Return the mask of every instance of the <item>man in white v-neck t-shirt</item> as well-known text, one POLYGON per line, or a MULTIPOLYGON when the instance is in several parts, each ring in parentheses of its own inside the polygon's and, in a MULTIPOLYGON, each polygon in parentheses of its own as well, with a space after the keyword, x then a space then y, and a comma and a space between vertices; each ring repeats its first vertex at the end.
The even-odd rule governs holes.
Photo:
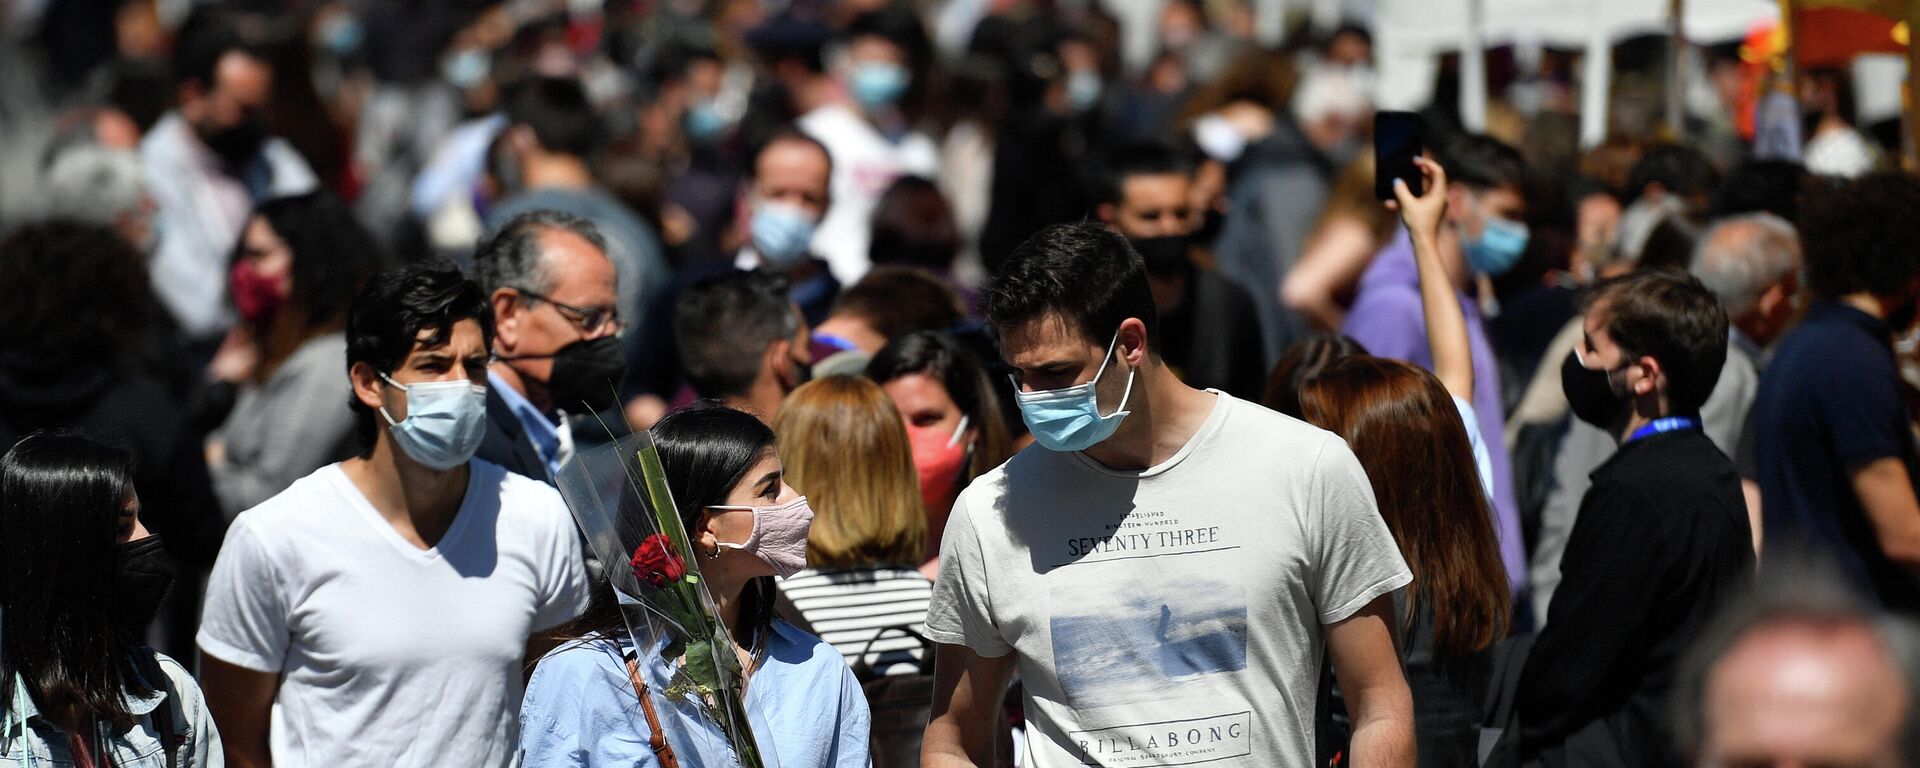
POLYGON ((987 314, 1017 380, 1019 408, 1038 444, 976 480, 959 498, 949 519, 925 634, 939 644, 933 720, 925 734, 921 764, 933 768, 991 764, 1002 690, 1016 668, 1026 689, 1027 766, 1308 766, 1314 759, 1314 710, 1323 648, 1328 653, 1353 717, 1352 765, 1401 768, 1414 766, 1412 701, 1394 645, 1391 593, 1412 581, 1359 463, 1340 437, 1226 394, 1186 387, 1154 352, 1157 319, 1142 261, 1119 234, 1096 223, 1049 226, 1015 250, 986 290, 987 314))
POLYGON ((414 268, 380 276, 357 298, 349 319, 347 359, 366 455, 323 468, 235 519, 213 571, 199 637, 209 704, 224 738, 228 764, 238 766, 512 766, 525 665, 552 645, 537 636, 574 618, 587 604, 586 572, 577 536, 562 501, 552 487, 471 458, 485 429, 485 389, 492 314, 479 287, 456 272, 414 268))

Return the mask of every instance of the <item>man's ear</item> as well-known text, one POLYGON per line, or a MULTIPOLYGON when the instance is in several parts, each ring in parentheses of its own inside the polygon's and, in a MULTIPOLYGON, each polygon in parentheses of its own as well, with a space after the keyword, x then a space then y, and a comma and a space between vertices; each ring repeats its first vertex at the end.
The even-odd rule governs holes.
POLYGON ((1467 200, 1471 193, 1464 184, 1455 182, 1448 185, 1446 192, 1446 206, 1444 210, 1444 220, 1448 222, 1458 222, 1468 208, 1467 200))
POLYGON ((175 89, 176 102, 184 118, 190 125, 204 118, 206 89, 205 84, 196 79, 180 83, 175 89))
POLYGON ((1643 371, 1644 375, 1630 382, 1631 394, 1636 397, 1642 397, 1656 394, 1667 381, 1664 370, 1659 361, 1651 355, 1641 355, 1632 362, 1643 371))
POLYGON ((1096 214, 1102 223, 1112 226, 1115 224, 1117 217, 1117 206, 1112 203, 1101 203, 1096 206, 1096 214))
POLYGON ((349 371, 350 382, 355 399, 368 408, 376 411, 384 405, 382 389, 386 384, 370 364, 362 361, 353 364, 349 371))
POLYGON ((763 353, 761 370, 769 372, 784 389, 792 382, 793 377, 791 355, 792 341, 784 339, 769 344, 763 353))
POLYGON ((489 298, 495 321, 494 344, 497 349, 510 351, 516 348, 518 336, 518 321, 522 318, 525 307, 517 290, 506 287, 496 289, 489 298))
POLYGON ((1123 321, 1119 329, 1116 350, 1127 364, 1129 368, 1136 368, 1143 364, 1150 352, 1148 347, 1149 341, 1143 320, 1131 317, 1123 321))

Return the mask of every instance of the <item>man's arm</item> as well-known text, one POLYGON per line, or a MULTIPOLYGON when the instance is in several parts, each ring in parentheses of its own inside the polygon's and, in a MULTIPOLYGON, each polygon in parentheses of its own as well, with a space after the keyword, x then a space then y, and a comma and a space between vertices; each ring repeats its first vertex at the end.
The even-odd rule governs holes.
POLYGON ((1357 768, 1412 768, 1415 764, 1413 703, 1394 641, 1392 595, 1382 595, 1348 618, 1326 627, 1327 642, 1337 680, 1347 701, 1353 726, 1351 741, 1352 764, 1357 768))
POLYGON ((227 765, 237 768, 268 768, 272 763, 269 745, 269 736, 271 709, 279 684, 279 674, 256 671, 226 662, 204 652, 201 656, 201 683, 209 710, 220 733, 227 765))
POLYGON ((1002 698, 1015 666, 1016 656, 1011 653, 995 658, 982 657, 967 647, 942 643, 936 649, 936 677, 931 721, 924 733, 921 760, 923 768, 959 768, 994 765, 994 751, 999 730, 1002 698))
POLYGON ((1853 470, 1851 477, 1852 486, 1873 527, 1881 549, 1887 557, 1909 569, 1920 570, 1920 502, 1916 498, 1909 474, 1902 460, 1897 457, 1885 457, 1853 470))

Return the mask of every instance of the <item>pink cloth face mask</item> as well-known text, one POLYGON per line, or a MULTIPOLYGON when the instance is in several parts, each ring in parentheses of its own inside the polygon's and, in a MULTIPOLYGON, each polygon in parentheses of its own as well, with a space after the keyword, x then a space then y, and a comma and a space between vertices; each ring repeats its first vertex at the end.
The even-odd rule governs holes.
POLYGON ((743 543, 718 542, 717 546, 746 551, 772 566, 779 577, 784 579, 806 568, 808 535, 813 514, 806 497, 802 496, 784 505, 769 507, 737 506, 710 506, 714 510, 736 510, 753 512, 754 527, 747 541, 743 543))

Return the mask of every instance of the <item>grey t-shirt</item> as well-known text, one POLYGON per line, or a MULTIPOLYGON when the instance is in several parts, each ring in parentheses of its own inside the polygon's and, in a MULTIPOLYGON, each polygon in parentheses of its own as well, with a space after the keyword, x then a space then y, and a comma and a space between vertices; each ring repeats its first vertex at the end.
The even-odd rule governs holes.
POLYGON ((955 505, 943 542, 940 573, 926 622, 928 637, 993 658, 1017 651, 1030 728, 1025 765, 1036 766, 1308 765, 1313 753, 1315 695, 1323 646, 1322 626, 1344 620, 1373 600, 1409 583, 1412 578, 1378 511, 1367 478, 1355 457, 1336 435, 1218 392, 1218 402, 1200 430, 1173 458, 1144 471, 1114 471, 1081 454, 1029 449, 970 485, 955 505))

